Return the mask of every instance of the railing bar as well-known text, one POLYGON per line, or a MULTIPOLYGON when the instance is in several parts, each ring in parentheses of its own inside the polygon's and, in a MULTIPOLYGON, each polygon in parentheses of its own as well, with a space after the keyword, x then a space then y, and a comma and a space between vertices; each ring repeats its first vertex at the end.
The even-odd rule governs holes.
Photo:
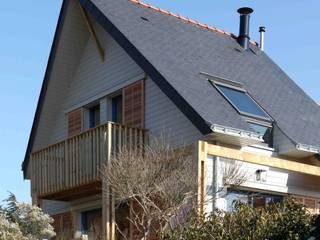
POLYGON ((96 165, 96 159, 97 161, 96 156, 97 156, 96 139, 96 130, 95 130, 91 133, 93 133, 91 141, 92 143, 92 152, 93 160, 91 164, 91 170, 92 174, 90 180, 95 179, 96 175, 95 172, 96 174, 96 167, 95 169, 96 165))
POLYGON ((80 157, 80 151, 81 137, 84 135, 80 135, 82 136, 79 136, 75 139, 76 141, 75 145, 76 151, 75 164, 76 162, 76 170, 75 174, 76 178, 76 184, 74 185, 78 186, 79 184, 80 178, 81 180, 81 175, 80 164, 81 162, 79 161, 80 157))
POLYGON ((62 167, 62 153, 63 155, 62 148, 62 143, 60 143, 58 150, 59 151, 58 162, 58 188, 57 190, 62 188, 62 184, 61 184, 63 180, 63 177, 61 173, 62 167))
POLYGON ((42 189, 42 182, 43 184, 42 175, 42 160, 41 153, 37 153, 38 161, 39 178, 39 183, 38 181, 39 187, 39 194, 41 193, 42 189))
POLYGON ((131 150, 133 144, 132 141, 133 143, 133 139, 132 136, 133 138, 132 133, 132 128, 129 128, 129 144, 128 148, 131 150))
POLYGON ((87 182, 88 180, 88 175, 87 177, 89 169, 88 168, 88 163, 90 160, 89 156, 90 150, 90 148, 88 140, 89 138, 88 139, 88 134, 86 134, 85 137, 85 142, 84 140, 85 148, 85 158, 83 163, 84 171, 85 175, 84 173, 84 182, 87 182))
POLYGON ((45 161, 44 176, 45 188, 43 189, 48 190, 48 186, 47 173, 48 166, 47 163, 47 156, 48 158, 47 154, 48 150, 46 150, 45 153, 45 161))
POLYGON ((143 146, 143 141, 142 130, 138 130, 139 132, 139 143, 140 153, 142 156, 143 146))
POLYGON ((77 185, 77 173, 80 174, 78 173, 77 164, 78 155, 77 150, 77 143, 78 138, 75 138, 74 141, 73 145, 74 143, 73 149, 74 147, 74 157, 73 155, 74 159, 73 159, 74 161, 74 183, 73 187, 77 185))
POLYGON ((92 176, 92 166, 93 158, 92 151, 93 153, 92 144, 92 133, 94 132, 90 132, 89 134, 88 132, 87 144, 88 142, 88 152, 87 154, 88 158, 86 162, 87 166, 87 181, 90 182, 90 176, 92 176))
POLYGON ((97 131, 93 131, 91 135, 91 139, 92 153, 91 151, 92 161, 89 163, 91 168, 90 172, 91 170, 89 177, 90 175, 90 181, 92 181, 95 177, 95 170, 96 154, 97 151, 96 150, 95 138, 96 134, 94 133, 97 131))
POLYGON ((39 186, 39 181, 40 183, 39 179, 40 175, 39 168, 39 161, 37 155, 34 155, 36 166, 36 191, 38 195, 39 193, 39 189, 40 191, 39 186))
POLYGON ((70 149, 71 147, 71 153, 70 157, 71 161, 71 183, 69 187, 73 187, 75 182, 75 178, 74 173, 75 169, 74 160, 74 153, 75 155, 74 146, 74 139, 71 139, 70 144, 71 144, 70 149))
POLYGON ((118 129, 118 133, 119 143, 117 148, 116 151, 117 153, 122 147, 122 136, 123 138, 122 133, 122 126, 119 126, 118 129))
POLYGON ((68 155, 69 157, 68 145, 68 141, 66 141, 68 140, 64 141, 64 156, 65 156, 64 160, 65 170, 64 174, 65 176, 64 187, 67 187, 69 184, 69 173, 70 175, 69 169, 70 171, 69 163, 69 159, 68 155))
POLYGON ((78 176, 77 184, 78 186, 80 182, 85 176, 85 170, 83 166, 86 159, 85 158, 85 146, 86 148, 85 139, 85 135, 82 135, 78 137, 77 141, 78 141, 76 145, 77 147, 78 156, 76 161, 78 164, 77 172, 78 172, 77 176, 78 176))
POLYGON ((51 164, 54 169, 52 172, 52 178, 51 182, 52 186, 52 192, 56 191, 55 190, 56 180, 56 173, 57 169, 56 167, 57 161, 56 163, 57 159, 57 147, 56 145, 53 149, 52 154, 52 162, 51 164))
POLYGON ((60 163, 61 147, 60 148, 61 144, 59 144, 57 148, 57 162, 56 177, 56 187, 55 191, 56 191, 61 188, 60 184, 61 180, 60 173, 60 163))
POLYGON ((51 192, 54 192, 55 182, 56 168, 55 164, 56 166, 56 146, 52 148, 51 155, 51 168, 53 168, 53 171, 50 171, 51 175, 51 192))
POLYGON ((138 140, 137 141, 138 138, 137 133, 138 135, 137 130, 138 129, 134 129, 134 150, 137 151, 137 144, 138 146, 137 142, 138 140))
POLYGON ((89 157, 90 153, 90 149, 89 136, 87 132, 85 139, 85 148, 86 146, 85 156, 86 156, 84 164, 85 172, 85 176, 84 181, 87 182, 88 182, 88 177, 89 167, 89 163, 91 160, 90 155, 89 157))
POLYGON ((112 134, 111 141, 112 147, 111 152, 111 156, 114 156, 114 152, 117 144, 117 137, 116 133, 117 127, 119 125, 112 125, 112 134))

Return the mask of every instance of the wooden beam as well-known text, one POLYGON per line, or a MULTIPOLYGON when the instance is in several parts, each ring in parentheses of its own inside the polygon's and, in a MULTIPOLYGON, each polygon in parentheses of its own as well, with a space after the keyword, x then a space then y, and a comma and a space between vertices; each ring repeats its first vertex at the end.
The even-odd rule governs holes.
POLYGON ((320 176, 320 167, 289 160, 277 157, 271 157, 255 153, 248 152, 242 151, 228 147, 209 144, 208 147, 208 154, 211 155, 240 161, 245 162, 262 165, 270 167, 278 168, 296 172, 316 176, 320 176))
POLYGON ((88 13, 80 3, 79 1, 79 3, 80 9, 85 21, 89 31, 91 34, 93 38, 98 51, 100 56, 102 60, 103 62, 105 58, 105 53, 103 48, 98 38, 93 25, 89 17, 88 13))
POLYGON ((204 207, 205 197, 206 191, 205 193, 206 185, 205 180, 206 178, 205 173, 207 158, 207 149, 208 145, 207 142, 202 141, 198 141, 196 147, 196 149, 195 154, 198 161, 198 211, 200 215, 203 215, 204 211, 204 207))

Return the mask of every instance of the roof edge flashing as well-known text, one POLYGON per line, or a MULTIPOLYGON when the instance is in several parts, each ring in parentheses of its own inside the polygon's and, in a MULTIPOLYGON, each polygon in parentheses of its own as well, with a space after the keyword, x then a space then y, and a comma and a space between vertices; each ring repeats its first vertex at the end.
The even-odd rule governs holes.
POLYGON ((298 143, 297 145, 296 143, 296 148, 297 150, 307 152, 316 154, 320 154, 320 147, 317 147, 309 145, 298 143))
POLYGON ((219 125, 214 124, 214 125, 211 126, 211 131, 212 129, 213 133, 218 133, 227 135, 241 138, 254 140, 259 142, 263 142, 263 136, 254 132, 247 131, 233 128, 219 125))

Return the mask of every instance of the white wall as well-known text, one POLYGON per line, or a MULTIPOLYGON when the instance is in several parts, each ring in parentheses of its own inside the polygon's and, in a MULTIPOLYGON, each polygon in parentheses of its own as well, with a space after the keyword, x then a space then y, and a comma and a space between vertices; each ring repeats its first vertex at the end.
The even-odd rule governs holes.
MULTIPOLYGON (((207 192, 208 196, 214 195, 217 191, 213 191, 215 184, 216 184, 219 191, 216 197, 216 206, 221 209, 226 210, 227 205, 225 197, 226 197, 226 189, 224 188, 223 177, 226 166, 235 165, 240 168, 243 173, 247 176, 247 181, 241 185, 243 189, 261 192, 272 193, 283 195, 298 195, 308 197, 316 198, 320 199, 320 192, 319 179, 314 176, 298 173, 276 168, 268 167, 256 164, 247 163, 213 156, 209 156, 207 160, 206 173, 206 178, 207 192), (266 170, 266 181, 258 181, 256 178, 256 170, 266 170), (214 167, 216 163, 217 174, 214 174, 214 167)), ((206 207, 206 212, 212 211, 213 205, 213 201, 208 201, 206 207)))

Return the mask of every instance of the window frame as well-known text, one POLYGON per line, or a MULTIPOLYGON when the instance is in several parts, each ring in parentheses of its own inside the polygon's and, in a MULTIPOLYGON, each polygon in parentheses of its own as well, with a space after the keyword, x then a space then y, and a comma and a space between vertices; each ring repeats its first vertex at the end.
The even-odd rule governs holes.
POLYGON ((218 82, 214 81, 210 81, 216 90, 224 97, 239 114, 245 117, 249 117, 251 119, 261 120, 265 122, 273 122, 273 120, 271 117, 258 103, 245 89, 237 87, 231 85, 218 82), (268 117, 265 117, 254 114, 247 112, 241 111, 226 94, 225 95, 221 89, 219 89, 219 85, 220 86, 231 89, 232 90, 244 93, 252 102, 256 104, 256 106, 268 117))
POLYGON ((100 103, 97 103, 97 104, 90 107, 88 107, 88 129, 91 129, 96 127, 100 125, 101 123, 101 108, 100 103), (97 110, 98 115, 98 119, 96 119, 97 116, 95 115, 96 113, 97 110))

